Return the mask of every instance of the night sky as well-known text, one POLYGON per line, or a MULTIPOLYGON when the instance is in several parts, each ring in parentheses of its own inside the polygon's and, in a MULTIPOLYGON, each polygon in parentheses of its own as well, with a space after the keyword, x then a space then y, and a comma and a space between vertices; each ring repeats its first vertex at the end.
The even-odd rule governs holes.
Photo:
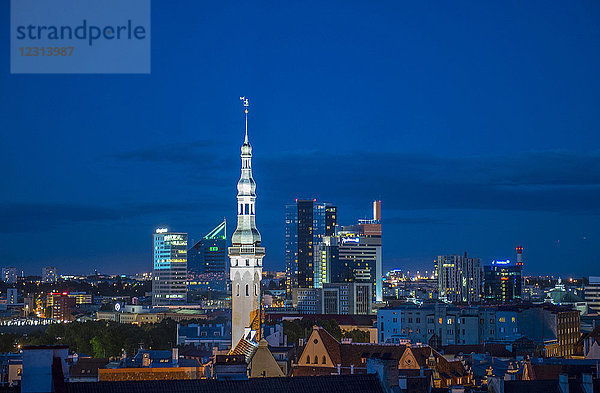
POLYGON ((152 5, 152 75, 10 75, 9 70, 9 1, 0 2, 2 34, 0 41, 0 165, 0 266, 15 266, 29 274, 40 274, 41 266, 56 265, 61 273, 134 273, 152 270, 152 232, 160 226, 188 233, 196 242, 226 216, 229 235, 235 230, 236 185, 240 172, 240 147, 243 141, 243 115, 239 95, 250 97, 249 133, 254 155, 253 167, 257 188, 257 224, 267 251, 264 263, 267 270, 284 268, 284 206, 298 198, 313 198, 338 205, 340 223, 349 224, 371 215, 372 200, 382 199, 384 269, 431 270, 436 255, 467 252, 487 263, 492 259, 514 258, 514 247, 523 244, 526 274, 600 275, 600 3, 596 1, 404 1, 214 2, 153 0, 152 5))

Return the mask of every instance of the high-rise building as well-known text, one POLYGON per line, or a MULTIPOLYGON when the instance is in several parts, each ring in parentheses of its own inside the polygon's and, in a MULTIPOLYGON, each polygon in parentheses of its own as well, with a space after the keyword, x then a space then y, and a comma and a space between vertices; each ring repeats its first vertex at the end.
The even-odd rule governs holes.
POLYGON ((153 306, 163 306, 185 304, 187 300, 187 233, 181 233, 169 232, 167 228, 160 228, 153 234, 154 246, 154 258, 152 292, 152 302, 153 306))
POLYGON ((334 236, 324 236, 321 242, 314 245, 314 269, 315 273, 314 280, 314 288, 322 288, 324 283, 332 283, 332 271, 339 265, 339 251, 338 238, 334 236))
MULTIPOLYGON (((329 254, 334 258, 322 263, 323 254, 320 255, 319 265, 321 274, 323 266, 328 269, 327 276, 332 283, 353 282, 370 283, 373 293, 373 300, 379 302, 383 300, 382 254, 381 205, 381 201, 375 201, 373 205, 374 219, 360 219, 357 225, 343 226, 336 235, 336 241, 329 246, 329 254)), ((317 248, 322 250, 322 245, 317 248)))
POLYGON ((51 311, 52 318, 56 320, 64 322, 71 321, 74 319, 72 314, 75 308, 76 303, 76 299, 70 296, 66 293, 59 293, 55 294, 52 294, 51 311))
POLYGON ((18 303, 18 293, 16 288, 8 288, 7 291, 7 304, 10 305, 14 305, 18 303))
POLYGON ((480 301, 482 293, 482 272, 480 258, 468 258, 466 251, 464 256, 458 255, 450 255, 438 256, 437 261, 437 266, 438 288, 440 298, 445 298, 449 301, 454 302, 472 303, 480 301))
POLYGON ((600 276, 589 276, 588 283, 585 287, 585 299, 588 304, 590 310, 594 313, 600 313, 600 276))
POLYGON ((17 282, 17 269, 14 267, 3 267, 2 270, 2 281, 6 283, 13 284, 17 282))
POLYGON ((42 270, 42 282, 47 283, 52 283, 57 282, 58 278, 57 269, 56 267, 43 267, 42 270))
POLYGON ((320 243, 324 236, 334 236, 337 223, 337 207, 327 203, 317 203, 315 198, 310 200, 296 200, 295 204, 286 205, 285 243, 286 247, 286 289, 289 296, 291 296, 291 290, 296 287, 305 288, 311 288, 315 286, 314 245, 320 243))
POLYGON ((196 286, 203 289, 218 290, 226 291, 226 260, 227 256, 226 251, 226 222, 224 219, 221 223, 188 250, 188 273, 191 278, 191 286, 196 286))
POLYGON ((522 301, 522 246, 517 248, 517 262, 514 263, 509 260, 493 260, 489 266, 484 266, 484 291, 483 296, 486 301, 506 303, 514 301, 522 301))
POLYGON ((243 97, 246 129, 244 142, 241 148, 241 174, 237 187, 237 227, 232 236, 232 246, 228 250, 230 261, 230 277, 232 284, 232 347, 235 347, 244 335, 246 328, 260 328, 260 283, 262 276, 262 260, 265 254, 265 248, 260 246, 261 242, 261 236, 256 226, 255 217, 256 185, 252 175, 252 149, 248 137, 248 100, 243 97))
POLYGON ((373 291, 373 299, 379 302, 383 300, 382 261, 381 235, 377 236, 364 231, 364 227, 359 225, 356 232, 356 226, 350 227, 343 227, 339 234, 339 261, 336 265, 332 265, 332 282, 366 282, 371 283, 373 291))

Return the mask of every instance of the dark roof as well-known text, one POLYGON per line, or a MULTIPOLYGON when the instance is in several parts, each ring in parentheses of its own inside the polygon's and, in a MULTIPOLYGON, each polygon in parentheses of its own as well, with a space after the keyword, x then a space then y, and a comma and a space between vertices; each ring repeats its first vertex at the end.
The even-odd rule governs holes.
POLYGON ((109 360, 100 358, 99 359, 91 358, 81 358, 71 367, 70 374, 73 377, 88 377, 93 376, 98 377, 98 368, 104 368, 109 362, 109 360))
POLYGON ((341 347, 342 360, 341 364, 345 366, 353 364, 358 365, 362 363, 362 359, 372 358, 391 359, 399 361, 404 353, 406 347, 404 345, 388 344, 378 344, 356 343, 347 344, 343 343, 341 347))
POLYGON ((341 344, 326 330, 320 327, 314 327, 313 333, 316 331, 319 336, 329 355, 333 364, 341 364, 341 344))
POLYGON ((524 381, 516 380, 514 381, 504 381, 504 393, 520 393, 524 392, 531 393, 560 393, 559 385, 556 380, 546 380, 524 381))
POLYGON ((574 376, 584 374, 594 374, 596 370, 595 365, 575 364, 533 364, 530 362, 526 362, 524 366, 528 368, 529 377, 534 380, 558 380, 560 374, 566 374, 570 376, 574 376))
POLYGON ((266 321, 271 322, 278 322, 284 319, 296 318, 314 321, 321 320, 335 320, 340 325, 351 325, 372 327, 374 322, 376 319, 376 315, 364 315, 342 314, 289 314, 267 313, 266 316, 266 321))
POLYGON ((481 354, 488 353, 492 356, 499 357, 514 357, 513 353, 506 349, 506 345, 497 343, 487 343, 485 344, 463 345, 449 345, 442 347, 442 352, 445 354, 465 354, 476 353, 481 354))
POLYGON ((286 393, 371 393, 384 393, 376 375, 370 375, 339 375, 312 377, 256 378, 238 381, 229 381, 208 379, 204 380, 145 381, 137 381, 82 383, 66 383, 66 393, 224 393, 228 392, 261 393, 271 392, 286 393))

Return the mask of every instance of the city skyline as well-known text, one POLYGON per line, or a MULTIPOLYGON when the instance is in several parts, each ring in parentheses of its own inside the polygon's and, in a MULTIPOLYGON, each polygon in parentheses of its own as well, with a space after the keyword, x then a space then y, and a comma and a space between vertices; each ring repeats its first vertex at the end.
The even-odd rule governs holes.
MULTIPOLYGON (((515 246, 524 246, 524 274, 597 275, 600 231, 600 162, 598 124, 600 54, 595 45, 600 36, 595 17, 600 11, 598 4, 572 4, 566 14, 562 4, 534 2, 526 4, 439 5, 437 10, 421 4, 388 4, 394 11, 356 5, 278 5, 273 8, 241 3, 230 9, 216 5, 186 4, 192 10, 184 15, 159 3, 153 4, 153 52, 171 56, 154 56, 151 75, 127 76, 112 75, 10 76, 7 62, 0 64, 0 103, 5 108, 0 127, 8 132, 0 150, 0 160, 7 173, 0 181, 1 263, 35 275, 45 266, 56 266, 59 273, 133 273, 152 270, 151 234, 158 226, 185 233, 196 242, 223 217, 234 223, 234 190, 238 174, 237 149, 242 131, 237 96, 248 93, 252 99, 254 170, 261 197, 256 203, 264 246, 270 251, 264 261, 265 270, 284 270, 284 207, 296 198, 311 197, 337 205, 340 225, 368 217, 372 200, 383 200, 383 269, 432 270, 436 255, 469 253, 486 264, 493 259, 513 259, 515 246), (182 40, 160 35, 161 29, 175 31, 182 40), (200 51, 186 51, 204 37, 200 51), (52 93, 60 89, 61 101, 52 93)), ((0 14, 7 19, 9 4, 1 4, 0 14)), ((9 50, 3 40, 0 50, 9 50)))

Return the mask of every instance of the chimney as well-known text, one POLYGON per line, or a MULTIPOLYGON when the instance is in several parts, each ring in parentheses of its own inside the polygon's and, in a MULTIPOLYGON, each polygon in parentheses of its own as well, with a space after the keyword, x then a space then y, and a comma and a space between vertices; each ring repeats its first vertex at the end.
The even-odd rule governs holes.
POLYGON ((561 393, 569 393, 569 388, 568 375, 566 374, 560 374, 559 377, 559 388, 561 393))
POLYGON ((381 200, 379 200, 373 202, 373 219, 379 221, 381 220, 381 200))
POLYGON ((522 256, 523 248, 522 246, 518 246, 516 249, 517 255, 517 264, 518 266, 522 266, 523 264, 522 256))
POLYGON ((592 374, 588 374, 584 373, 582 376, 582 386, 584 393, 593 393, 593 387, 592 374))
POLYGON ((173 349, 172 347, 172 364, 177 365, 178 365, 178 348, 174 347, 173 349))

